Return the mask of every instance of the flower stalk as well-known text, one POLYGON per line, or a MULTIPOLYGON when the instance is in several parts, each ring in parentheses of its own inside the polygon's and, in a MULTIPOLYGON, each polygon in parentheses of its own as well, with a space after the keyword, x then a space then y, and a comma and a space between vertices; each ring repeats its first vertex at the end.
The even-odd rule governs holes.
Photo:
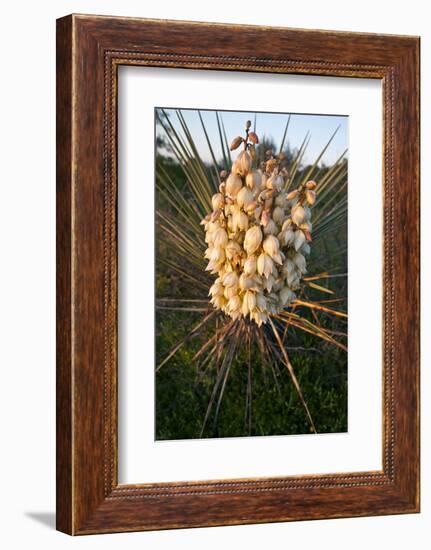
POLYGON ((275 156, 271 150, 266 152, 266 160, 258 168, 254 167, 255 145, 260 142, 256 132, 250 131, 251 121, 246 121, 245 138, 238 136, 231 142, 230 150, 236 150, 243 144, 243 149, 236 158, 229 174, 224 170, 220 175, 221 182, 218 192, 211 197, 212 212, 208 213, 202 221, 205 231, 207 271, 217 276, 209 291, 212 305, 234 319, 249 318, 259 326, 267 322, 270 316, 280 313, 295 300, 302 278, 307 271, 307 258, 311 250, 312 233, 311 210, 316 198, 316 184, 313 180, 303 183, 296 189, 287 193, 285 189, 288 173, 283 152, 275 156))

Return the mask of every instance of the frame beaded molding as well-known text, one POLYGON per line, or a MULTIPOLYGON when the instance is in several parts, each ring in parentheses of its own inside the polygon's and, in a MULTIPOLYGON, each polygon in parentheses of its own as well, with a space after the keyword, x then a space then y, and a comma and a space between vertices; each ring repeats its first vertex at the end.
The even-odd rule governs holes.
POLYGON ((170 497, 174 496, 276 491, 313 488, 352 487, 371 485, 391 485, 394 481, 394 451, 395 429, 394 394, 394 248, 393 144, 394 140, 394 72, 392 67, 376 65, 354 65, 316 61, 275 60, 255 57, 242 57, 212 56, 143 52, 124 50, 105 50, 104 55, 104 220, 103 228, 104 244, 104 377, 104 488, 107 500, 122 498, 133 499, 170 497), (176 483, 155 483, 139 485, 118 485, 117 475, 118 451, 115 427, 117 420, 117 230, 116 217, 117 177, 117 93, 119 65, 130 65, 197 69, 249 71, 256 72, 294 74, 313 74, 325 76, 325 69, 331 69, 331 75, 381 79, 384 99, 384 132, 388 145, 384 153, 384 177, 383 186, 385 211, 383 232, 384 244, 383 278, 387 282, 383 315, 383 471, 345 474, 290 476, 283 478, 258 478, 254 479, 176 483))

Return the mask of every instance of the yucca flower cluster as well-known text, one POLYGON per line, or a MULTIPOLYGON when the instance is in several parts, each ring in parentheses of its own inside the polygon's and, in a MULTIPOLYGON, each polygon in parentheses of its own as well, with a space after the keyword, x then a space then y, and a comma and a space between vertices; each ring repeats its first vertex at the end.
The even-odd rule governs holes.
POLYGON ((308 181, 292 191, 287 191, 288 175, 284 154, 274 155, 272 151, 266 151, 266 161, 257 169, 253 167, 256 154, 255 146, 259 141, 258 136, 250 130, 251 122, 247 121, 245 138, 237 136, 231 144, 231 151, 243 145, 243 149, 234 162, 230 173, 222 172, 219 192, 212 196, 212 212, 202 220, 206 233, 205 240, 208 246, 204 257, 209 261, 206 270, 218 276, 209 291, 212 305, 234 319, 248 316, 260 326, 268 321, 269 316, 280 312, 294 301, 307 265, 306 257, 310 254, 310 246, 312 229, 310 208, 316 200, 316 182, 308 181))

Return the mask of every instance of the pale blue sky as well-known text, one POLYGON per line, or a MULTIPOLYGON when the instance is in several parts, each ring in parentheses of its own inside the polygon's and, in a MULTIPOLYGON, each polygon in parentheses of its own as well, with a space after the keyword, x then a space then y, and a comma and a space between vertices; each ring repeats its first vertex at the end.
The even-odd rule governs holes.
MULTIPOLYGON (((348 116, 291 113, 291 117, 287 135, 287 140, 292 149, 299 148, 308 131, 312 135, 304 157, 304 163, 313 163, 320 153, 337 127, 340 126, 339 130, 322 158, 322 162, 328 165, 332 164, 348 147, 348 116)), ((256 132, 261 140, 265 135, 274 139, 277 148, 280 145, 289 113, 266 113, 258 112, 256 116, 256 132)), ((197 111, 184 109, 182 112, 201 156, 204 161, 211 162, 211 159, 206 140, 197 111)), ((229 142, 237 135, 244 135, 245 121, 249 119, 254 123, 255 112, 219 111, 222 116, 226 131, 227 138, 229 142)), ((215 111, 200 110, 217 159, 222 157, 215 111)), ((171 114, 170 118, 175 128, 181 132, 181 128, 174 109, 164 109, 171 114)))

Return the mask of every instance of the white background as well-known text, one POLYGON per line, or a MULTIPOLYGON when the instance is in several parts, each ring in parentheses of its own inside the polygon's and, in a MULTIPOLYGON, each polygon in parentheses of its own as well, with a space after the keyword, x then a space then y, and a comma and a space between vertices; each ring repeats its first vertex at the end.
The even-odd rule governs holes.
MULTIPOLYGON (((3 5, 0 38, 2 42, 2 79, 0 109, 2 170, 1 175, 0 227, 2 259, 0 297, 2 382, 0 399, 1 445, 1 542, 3 547, 56 549, 71 548, 185 548, 189 549, 246 547, 250 549, 296 547, 306 548, 359 549, 385 546, 392 549, 427 549, 430 542, 425 540, 431 522, 430 433, 431 396, 429 367, 431 360, 430 338, 423 338, 422 363, 422 435, 422 515, 351 519, 162 532, 96 536, 73 539, 54 531, 54 400, 55 364, 54 341, 55 157, 55 18, 71 12, 95 13, 346 30, 422 35, 422 151, 431 151, 431 72, 431 34, 426 2, 363 1, 359 3, 311 0, 306 3, 286 1, 234 3, 230 0, 219 0, 215 3, 193 1, 147 3, 129 0, 56 1, 40 3, 15 1, 3 5)), ((429 257, 431 224, 424 208, 422 227, 423 250, 428 252, 423 259, 423 335, 431 331, 430 285, 431 265, 429 257)), ((423 182, 431 181, 430 161, 424 153, 422 171, 423 182)), ((422 205, 431 204, 431 188, 427 183, 423 186, 422 205)))
POLYGON ((380 81, 291 75, 270 75, 132 67, 121 67, 119 74, 119 412, 119 480, 123 483, 243 478, 354 471, 381 470, 382 425, 381 416, 381 352, 382 208, 382 91, 380 81), (349 241, 348 296, 349 300, 348 433, 293 436, 232 438, 174 441, 154 441, 154 168, 154 105, 169 106, 176 103, 184 108, 242 109, 261 112, 289 110, 300 113, 349 114, 349 142, 342 145, 349 148, 349 241), (363 224, 363 205, 367 205, 367 216, 375 223, 363 224), (253 94, 244 101, 242 89, 253 89, 253 94), (363 406, 363 395, 367 395, 367 407, 363 406), (146 204, 146 215, 142 215, 142 206, 146 204))

